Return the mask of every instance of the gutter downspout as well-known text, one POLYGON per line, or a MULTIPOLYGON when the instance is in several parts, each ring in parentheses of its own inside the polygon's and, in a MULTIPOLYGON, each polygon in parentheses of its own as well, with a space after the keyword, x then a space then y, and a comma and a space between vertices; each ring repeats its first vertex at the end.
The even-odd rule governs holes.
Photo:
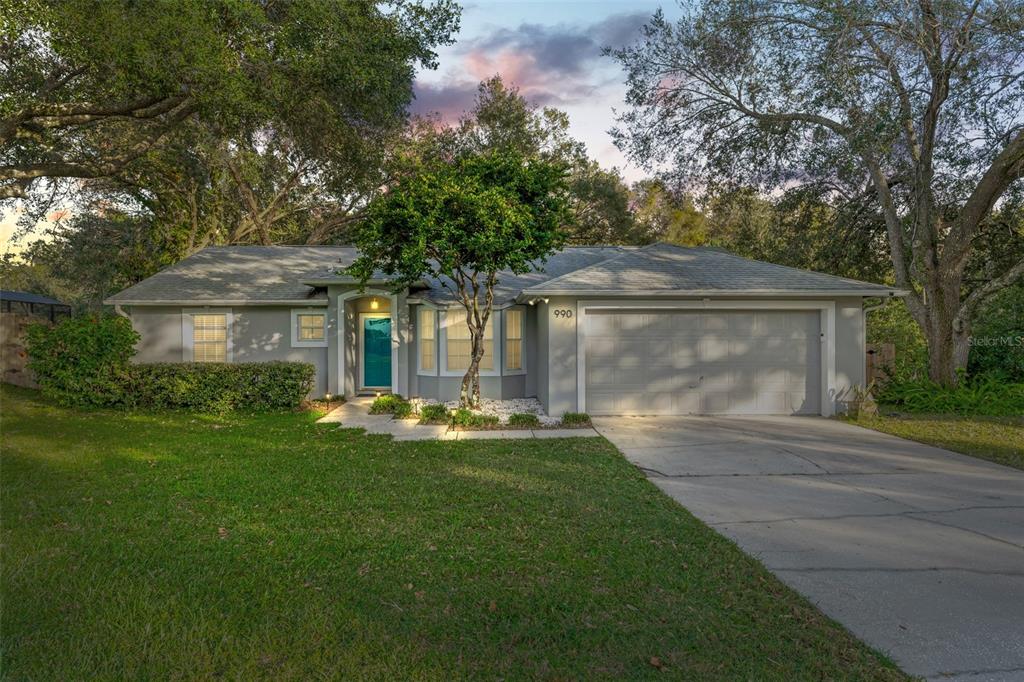
POLYGON ((125 312, 120 304, 115 304, 114 309, 116 314, 123 317, 127 319, 131 319, 129 314, 125 312))

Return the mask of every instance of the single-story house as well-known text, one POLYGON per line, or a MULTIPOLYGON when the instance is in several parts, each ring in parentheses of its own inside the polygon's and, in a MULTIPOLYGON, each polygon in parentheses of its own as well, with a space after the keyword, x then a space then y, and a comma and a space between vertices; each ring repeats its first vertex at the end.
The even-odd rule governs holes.
MULTIPOLYGON (((865 297, 890 297, 905 293, 890 287, 750 260, 713 248, 686 248, 660 243, 643 247, 597 246, 564 248, 528 274, 503 273, 497 287, 481 374, 482 394, 494 398, 537 397, 553 417, 573 410, 593 414, 833 414, 865 377, 865 297)), ((455 399, 470 356, 465 313, 451 290, 431 278, 396 293, 382 277, 369 281, 363 291, 344 270, 358 254, 352 247, 235 246, 207 248, 106 300, 130 318, 140 337, 137 362, 237 362, 286 360, 310 362, 317 368, 314 395, 388 392, 444 400, 455 399)))

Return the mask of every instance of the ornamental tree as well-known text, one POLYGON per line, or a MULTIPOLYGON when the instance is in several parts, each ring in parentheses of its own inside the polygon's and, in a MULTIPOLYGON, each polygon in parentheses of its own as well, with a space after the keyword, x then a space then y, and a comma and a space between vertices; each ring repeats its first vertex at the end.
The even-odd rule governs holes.
POLYGON ((768 192, 799 186, 812 188, 867 221, 883 221, 895 285, 911 292, 905 302, 928 342, 930 378, 951 385, 967 364, 972 321, 986 300, 1024 276, 1024 252, 1004 253, 993 247, 994 211, 1024 195, 1024 8, 1019 0, 835 0, 738 0, 690 5, 679 22, 670 22, 659 11, 645 28, 641 42, 613 53, 627 70, 629 110, 621 116, 616 141, 635 161, 673 166, 679 175, 713 190, 746 183, 768 192), (980 277, 969 276, 980 259, 980 277))
POLYGON ((526 157, 507 149, 476 153, 463 152, 449 161, 431 161, 405 177, 370 206, 356 239, 361 255, 347 270, 364 284, 377 272, 389 277, 395 290, 404 289, 427 277, 435 278, 454 294, 465 310, 471 345, 471 361, 461 384, 460 403, 468 408, 480 406, 479 366, 484 353, 484 331, 493 310, 494 292, 502 270, 520 274, 535 268, 564 243, 562 228, 570 216, 565 194, 565 167, 554 162, 526 157))

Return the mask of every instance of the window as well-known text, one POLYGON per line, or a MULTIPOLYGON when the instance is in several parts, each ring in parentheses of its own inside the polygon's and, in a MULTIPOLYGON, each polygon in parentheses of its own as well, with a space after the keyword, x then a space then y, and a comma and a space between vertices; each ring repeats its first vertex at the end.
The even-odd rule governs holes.
MULTIPOLYGON (((454 311, 446 313, 447 333, 446 345, 447 351, 447 370, 467 370, 470 364, 471 354, 471 342, 469 330, 464 313, 454 311)), ((484 333, 484 353, 480 363, 480 370, 494 370, 493 314, 488 320, 484 333)))
POLYGON ((193 314, 193 362, 227 362, 227 314, 207 314, 193 314))
POLYGON ((419 350, 419 370, 431 372, 435 370, 436 346, 436 339, 435 310, 421 306, 418 314, 419 350))
POLYGON ((327 317, 326 313, 308 309, 292 310, 291 317, 291 346, 296 347, 327 347, 327 317))
POLYGON ((524 369, 523 360, 524 313, 522 309, 516 308, 510 308, 505 311, 505 368, 509 370, 520 370, 524 369))
POLYGON ((317 341, 324 340, 325 336, 324 324, 325 320, 325 315, 321 314, 300 314, 298 317, 299 341, 317 341))

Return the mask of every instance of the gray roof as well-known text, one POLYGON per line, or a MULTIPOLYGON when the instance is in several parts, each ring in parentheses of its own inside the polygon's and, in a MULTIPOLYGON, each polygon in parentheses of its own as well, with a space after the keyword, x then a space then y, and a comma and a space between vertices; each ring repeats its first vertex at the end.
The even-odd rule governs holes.
MULTIPOLYGON (((518 275, 510 272, 500 273, 494 301, 499 306, 530 297, 560 294, 630 295, 744 294, 771 293, 806 295, 843 293, 868 296, 899 292, 889 287, 746 259, 712 248, 687 248, 661 243, 645 247, 613 246, 569 247, 553 255, 531 272, 518 275)), ((352 247, 312 246, 235 246, 209 247, 107 299, 108 304, 176 305, 199 304, 326 304, 326 294, 322 287, 330 283, 352 283, 352 278, 338 272, 356 259, 358 251, 352 247)), ((422 289, 414 288, 410 295, 441 305, 457 302, 454 294, 437 279, 427 278, 422 289)))
POLYGON ((206 248, 107 299, 108 304, 142 303, 152 305, 163 303, 263 303, 326 302, 326 293, 304 284, 306 280, 317 279, 351 263, 358 251, 349 247, 224 246, 206 248))
POLYGON ((899 291, 890 287, 743 258, 718 249, 705 247, 689 248, 663 243, 658 243, 628 252, 525 289, 522 296, 568 294, 612 294, 743 293, 818 294, 843 292, 862 295, 880 295, 899 291))
POLYGON ((55 299, 45 296, 29 292, 25 292, 8 290, 0 290, 0 300, 5 300, 15 302, 63 306, 67 305, 55 299))
MULTIPOLYGON (((584 247, 570 247, 553 254, 544 263, 537 263, 533 271, 517 275, 510 271, 502 271, 494 291, 494 300, 497 305, 503 305, 513 302, 523 290, 635 250, 638 247, 626 246, 588 246, 584 247)), ((448 288, 441 284, 441 280, 429 277, 426 281, 427 288, 418 294, 419 296, 439 305, 446 305, 457 302, 452 282, 448 288)))

